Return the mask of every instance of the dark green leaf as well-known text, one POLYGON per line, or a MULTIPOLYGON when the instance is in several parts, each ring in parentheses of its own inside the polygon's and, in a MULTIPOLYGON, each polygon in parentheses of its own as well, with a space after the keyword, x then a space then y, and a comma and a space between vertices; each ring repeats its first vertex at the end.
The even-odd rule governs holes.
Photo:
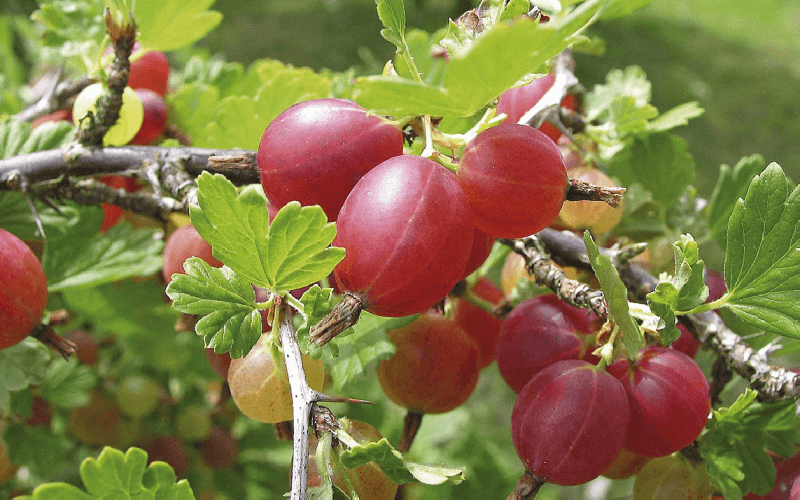
POLYGON ((237 358, 246 355, 261 335, 262 323, 261 316, 255 305, 255 294, 251 284, 227 267, 217 268, 212 267, 200 258, 191 257, 184 264, 185 274, 175 274, 167 289, 167 294, 173 301, 173 307, 183 313, 204 316, 196 323, 196 333, 204 337, 205 346, 214 348, 217 353, 230 352, 232 357, 237 358))
POLYGON ((51 292, 88 286, 94 286, 136 276, 149 276, 160 271, 162 264, 163 241, 156 237, 158 231, 151 229, 134 229, 128 224, 116 224, 104 233, 97 233, 96 221, 87 220, 73 226, 65 236, 60 238, 57 246, 47 246, 43 255, 42 264, 48 279, 48 287, 51 292))
POLYGON ((654 201, 660 204, 663 209, 667 209, 677 203, 679 199, 685 192, 686 188, 694 179, 695 165, 685 140, 665 132, 634 138, 626 147, 612 158, 609 173, 619 178, 623 186, 638 182, 651 193, 654 201))
POLYGON ((736 202, 740 198, 744 198, 751 181, 754 177, 765 169, 767 163, 761 155, 753 155, 748 157, 743 157, 732 169, 727 165, 720 166, 720 175, 710 199, 707 213, 708 227, 715 239, 724 247, 727 241, 727 227, 736 202))
POLYGON ((627 290, 618 273, 608 256, 601 255, 589 232, 584 232, 584 240, 591 265, 605 295, 605 299, 608 305, 609 315, 622 330, 622 341, 632 360, 640 349, 644 347, 644 340, 640 328, 629 312, 629 307, 627 297, 627 290))
POLYGON ((41 426, 30 426, 17 422, 12 422, 8 427, 2 437, 7 449, 8 456, 13 463, 26 466, 36 474, 50 474, 62 467, 68 458, 63 455, 70 446, 64 437, 53 434, 49 427, 41 426))
POLYGON ((67 408, 73 408, 83 406, 89 403, 90 399, 89 391, 97 385, 97 372, 89 367, 81 364, 73 356, 68 362, 61 359, 54 359, 49 366, 39 389, 39 395, 56 407, 67 408))
POLYGON ((50 357, 48 350, 43 344, 30 337, 15 345, 0 351, 0 411, 8 407, 9 399, 9 393, 25 389, 31 385, 38 385, 44 377, 50 357))
POLYGON ((73 124, 62 121, 45 123, 35 129, 28 123, 12 118, 0 119, 0 160, 23 154, 57 148, 69 141, 74 130, 73 124))
POLYGON ((773 163, 751 182, 745 199, 737 202, 730 217, 725 262, 725 279, 729 292, 723 297, 724 305, 732 310, 745 322, 771 332, 800 339, 800 222, 800 188, 793 188, 780 167, 773 163))
MULTIPOLYGON (((27 202, 22 194, 13 192, 1 192, 0 197, 0 227, 14 234, 22 240, 32 240, 41 239, 34 217, 27 202)), ((56 239, 67 233, 73 225, 79 221, 79 209, 73 204, 64 204, 59 206, 60 212, 36 200, 34 203, 40 218, 43 228, 48 239, 56 239)))

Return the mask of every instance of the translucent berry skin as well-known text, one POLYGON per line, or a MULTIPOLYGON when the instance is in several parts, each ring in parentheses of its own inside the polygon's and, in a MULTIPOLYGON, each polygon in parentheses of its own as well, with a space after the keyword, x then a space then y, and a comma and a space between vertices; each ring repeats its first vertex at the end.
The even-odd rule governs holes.
POLYGON ((631 415, 625 447, 636 454, 648 457, 658 457, 668 455, 692 443, 705 426, 710 408, 709 384, 699 366, 687 355, 674 349, 655 346, 649 346, 639 353, 633 366, 621 361, 609 366, 609 372, 620 380, 628 396, 631 415))
POLYGON ((680 337, 671 344, 670 347, 684 353, 689 357, 694 358, 701 344, 687 328, 681 324, 676 324, 681 333, 680 337))
POLYGON ((633 488, 634 500, 702 500, 711 498, 714 492, 714 488, 711 484, 709 476, 702 465, 694 465, 682 455, 671 455, 650 460, 642 469, 637 476, 633 488))
POLYGON ((164 259, 162 272, 165 280, 170 283, 173 274, 185 274, 183 267, 185 260, 191 257, 199 257, 213 267, 221 267, 223 263, 213 257, 211 244, 204 241, 192 224, 180 227, 170 235, 165 245, 163 253, 164 259))
POLYGON ((168 88, 168 83, 170 71, 169 62, 164 53, 159 51, 151 50, 141 55, 137 55, 138 48, 135 43, 130 70, 130 74, 128 84, 132 89, 148 89, 162 96, 166 95, 168 88))
POLYGON ((521 303, 508 314, 503 324, 497 344, 496 356, 501 375, 508 385, 517 393, 539 372, 557 361, 584 359, 593 363, 598 359, 591 355, 586 335, 592 331, 586 312, 565 303, 552 294, 538 296, 521 303))
MULTIPOLYGON (((493 362, 496 358, 496 345, 503 324, 503 320, 461 298, 457 298, 452 301, 452 320, 461 326, 464 330, 477 345, 480 351, 480 367, 484 368, 493 362)), ((475 282, 472 292, 480 298, 492 304, 498 304, 505 296, 489 279, 482 277, 475 282)))
POLYGON ((609 374, 584 361, 567 360, 555 363, 542 371, 523 388, 513 409, 511 420, 512 439, 517 452, 528 470, 544 481, 564 486, 581 484, 596 478, 610 466, 622 448, 629 417, 627 398, 619 381, 609 374))
POLYGON ((47 281, 41 264, 34 254, 25 243, 10 232, 0 229, 0 349, 8 348, 22 341, 40 321, 48 298, 47 281))
POLYGON ((383 161, 403 153, 402 132, 381 117, 370 113, 352 101, 326 98, 302 102, 289 107, 269 124, 260 141, 257 158, 262 186, 271 203, 279 208, 296 199, 303 205, 320 205, 330 220, 335 222, 341 207, 349 193, 361 177, 383 161))
POLYGON ((466 195, 473 212, 475 226, 491 236, 498 238, 517 238, 537 233, 555 220, 563 204, 568 186, 568 177, 559 149, 553 141, 537 129, 521 125, 504 123, 481 133, 465 148, 456 177, 466 195))
POLYGON ((475 228, 473 241, 469 257, 463 273, 462 279, 466 278, 480 267, 486 260, 490 254, 496 238, 490 236, 479 229, 475 228))
POLYGON ((368 311, 378 315, 399 317, 421 312, 442 300, 462 277, 474 236, 469 207, 463 193, 449 172, 433 161, 417 156, 397 156, 382 163, 364 176, 352 190, 340 212, 334 246, 346 248, 346 255, 333 272, 340 289, 353 293, 365 304, 368 311))
POLYGON ((141 127, 130 143, 136 145, 147 145, 151 144, 164 133, 168 119, 168 111, 163 96, 149 89, 135 89, 136 94, 142 102, 144 115, 141 127))
POLYGON ((191 457, 186 446, 181 440, 174 436, 168 435, 158 435, 148 442, 141 445, 142 449, 148 453, 147 464, 157 461, 161 461, 170 465, 178 477, 184 477, 190 468, 191 462, 191 457))
POLYGON ((395 355, 390 359, 381 361, 378 370, 379 382, 387 396, 399 405, 415 412, 434 414, 447 412, 463 404, 473 392, 477 384, 479 373, 479 352, 477 346, 462 329, 451 320, 435 313, 425 313, 404 327, 388 332, 389 339, 398 347, 395 355))

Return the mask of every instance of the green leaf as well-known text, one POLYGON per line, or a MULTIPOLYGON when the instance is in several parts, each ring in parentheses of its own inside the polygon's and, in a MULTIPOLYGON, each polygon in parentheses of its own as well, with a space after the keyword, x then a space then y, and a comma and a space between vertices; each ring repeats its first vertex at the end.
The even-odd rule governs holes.
POLYGON ((727 498, 752 492, 756 494, 766 494, 773 488, 775 481, 775 467, 767 451, 786 451, 792 455, 798 440, 795 431, 798 424, 795 401, 789 400, 766 403, 756 403, 757 392, 748 389, 729 407, 713 411, 713 417, 707 425, 707 431, 698 439, 700 452, 712 480, 727 498), (781 450, 776 450, 770 443, 780 443, 781 450))
MULTIPOLYGON (((32 240, 41 239, 34 217, 27 202, 22 194, 13 192, 1 192, 0 197, 0 227, 14 234, 22 240, 32 240)), ((46 236, 50 239, 56 239, 66 234, 79 220, 79 210, 76 205, 68 202, 59 206, 60 213, 54 209, 34 199, 34 204, 36 208, 46 236)))
POLYGON ((664 328, 659 331, 665 346, 680 338, 680 332, 675 326, 675 315, 685 313, 705 302, 708 296, 708 288, 705 284, 703 276, 704 264, 699 258, 699 252, 697 244, 690 235, 686 234, 678 241, 673 244, 674 250, 675 275, 661 279, 655 290, 647 295, 648 302, 651 310, 660 316, 664 323, 664 328))
POLYGON ((737 202, 730 217, 725 262, 725 280, 729 292, 721 299, 724 305, 734 311, 739 318, 752 325, 780 335, 800 338, 800 222, 800 188, 791 186, 782 169, 773 162, 763 172, 752 180, 745 199, 737 202))
MULTIPOLYGON (((425 84, 434 86, 442 84, 447 68, 447 64, 444 58, 436 59, 431 58, 431 50, 438 45, 443 35, 442 31, 429 35, 426 31, 413 29, 406 33, 406 44, 416 67, 425 84)), ((402 78, 413 78, 412 74, 405 57, 396 54, 393 60, 395 69, 402 78)))
POLYGON ((64 455, 71 446, 63 436, 56 436, 48 426, 30 426, 20 422, 11 422, 2 437, 6 447, 6 452, 13 463, 26 466, 36 474, 40 474, 44 477, 64 467, 64 463, 70 459, 64 455))
POLYGON ((106 30, 103 18, 103 10, 106 2, 95 0, 51 0, 46 2, 41 2, 39 9, 32 14, 31 18, 41 24, 42 31, 41 40, 44 46, 55 48, 62 58, 76 57, 82 60, 86 69, 94 67, 95 63, 93 59, 99 55, 99 47, 106 34, 106 30))
POLYGON ((325 316, 329 313, 338 301, 337 297, 333 296, 333 291, 330 287, 324 289, 315 284, 308 289, 302 296, 300 300, 303 305, 303 312, 304 320, 302 324, 297 327, 296 334, 301 351, 308 354, 314 359, 319 359, 325 352, 329 353, 332 357, 337 357, 339 353, 337 338, 342 336, 342 334, 353 330, 349 329, 341 333, 327 344, 328 348, 327 350, 310 341, 309 333, 310 327, 316 324, 325 316))
POLYGON ((374 315, 363 311, 358 322, 353 328, 353 333, 337 336, 336 340, 339 351, 339 358, 331 365, 330 374, 337 391, 342 391, 347 385, 363 378, 374 371, 381 360, 391 358, 396 351, 396 347, 388 338, 385 332, 404 326, 414 320, 417 316, 412 316, 400 318, 386 318, 374 315))
POLYGON ((219 268, 212 267, 200 258, 191 257, 184 264, 185 274, 175 274, 166 291, 168 296, 173 300, 173 307, 183 313, 204 316, 197 322, 195 330, 198 335, 202 336, 206 347, 213 347, 217 353, 230 352, 232 357, 238 358, 247 354, 259 338, 262 328, 262 320, 255 303, 255 294, 251 284, 226 266, 219 268))
POLYGON ((44 377, 50 357, 48 350, 43 344, 30 337, 15 345, 0 351, 0 411, 8 407, 9 399, 9 393, 19 391, 27 388, 31 385, 38 385, 44 377))
POLYGON ((689 120, 693 118, 698 117, 704 113, 704 109, 700 107, 697 102, 689 102, 677 106, 662 114, 657 118, 648 123, 647 127, 649 132, 659 132, 666 131, 679 126, 687 125, 689 120))
POLYGON ((584 240, 591 265, 605 295, 605 299, 608 305, 609 315, 622 330, 622 341, 632 360, 640 349, 644 347, 644 338, 638 325, 630 314, 627 296, 627 290, 609 256, 601 255, 589 232, 587 230, 584 234, 584 240))
POLYGON ((406 48, 404 39, 406 19, 403 0, 376 0, 376 3, 378 15, 385 29, 381 30, 381 35, 388 41, 395 45, 399 52, 404 52, 406 48))
POLYGON ((145 48, 166 51, 174 50, 191 45, 203 37, 219 25, 223 17, 221 13, 207 10, 216 0, 135 0, 135 17, 140 31, 139 40, 145 48))
POLYGON ((220 89, 207 83, 195 82, 178 87, 174 92, 169 92, 166 97, 170 111, 169 120, 193 138, 193 144, 197 147, 216 147, 206 140, 206 130, 209 123, 213 122, 220 109, 221 94, 220 89))
POLYGON ((238 195, 234 186, 224 176, 217 174, 213 176, 205 172, 198 179, 198 194, 199 206, 191 206, 190 213, 193 223, 202 237, 212 245, 213 255, 237 273, 257 286, 281 293, 303 287, 326 278, 344 256, 344 249, 329 246, 336 234, 335 224, 327 222, 327 218, 319 206, 301 207, 299 203, 292 202, 281 208, 271 225, 269 225, 265 198, 251 190, 238 195))
POLYGON ((97 372, 89 367, 81 364, 73 357, 66 361, 57 357, 49 366, 39 389, 39 395, 55 406, 68 409, 83 406, 89 403, 90 399, 89 391, 97 385, 98 377, 97 372))
POLYGON ((665 132, 661 132, 635 138, 621 151, 612 158, 609 170, 610 175, 618 177, 624 186, 639 182, 652 195, 653 199, 665 210, 676 204, 694 178, 695 174, 695 165, 685 140, 665 132))
POLYGON ((379 441, 355 446, 341 452, 340 457, 342 464, 349 469, 374 461, 388 477, 398 484, 402 484, 410 482, 420 482, 424 484, 435 485, 446 483, 457 484, 463 481, 463 468, 457 468, 434 465, 420 464, 406 460, 401 453, 394 449, 388 441, 384 438, 379 441))
POLYGON ((741 158, 732 169, 727 165, 720 166, 720 175, 709 201, 707 213, 708 227, 715 239, 724 247, 727 242, 727 228, 731 214, 738 199, 744 197, 752 179, 766 168, 766 161, 760 154, 741 158))
POLYGON ((155 237, 157 231, 149 228, 134 229, 128 224, 117 224, 104 233, 98 233, 97 220, 85 220, 75 225, 64 237, 60 238, 57 246, 46 246, 42 261, 43 267, 48 278, 48 288, 50 292, 109 283, 136 276, 149 276, 159 271, 162 266, 163 241, 155 237))
POLYGON ((543 25, 524 19, 519 19, 513 24, 498 24, 487 30, 461 50, 452 53, 442 87, 420 84, 406 78, 386 76, 376 76, 357 79, 355 99, 359 104, 382 114, 397 116, 423 115, 468 117, 474 114, 533 70, 545 63, 570 44, 575 34, 593 20, 603 2, 599 0, 591 0, 583 3, 562 20, 561 24, 551 23, 543 25))
MULTIPOLYGON (((141 340, 134 343, 134 347, 144 348, 144 344, 148 345, 157 344, 175 336, 174 327, 179 314, 162 299, 164 289, 162 284, 153 280, 139 281, 125 280, 120 282, 91 287, 65 290, 62 294, 68 309, 77 316, 80 321, 93 323, 99 331, 125 338, 129 337, 133 339, 138 336, 141 340)), ((169 366, 168 359, 179 358, 179 353, 171 352, 161 352, 159 360, 164 362, 164 366, 169 366)))
POLYGON ((97 459, 91 457, 84 460, 80 468, 80 475, 89 494, 85 494, 75 487, 64 483, 52 483, 37 487, 32 494, 34 500, 43 499, 134 498, 168 500, 189 500, 195 498, 187 480, 182 480, 176 483, 176 476, 172 468, 164 462, 157 461, 147 466, 147 453, 137 448, 130 448, 125 454, 113 448, 105 447, 97 459))
POLYGON ((57 148, 65 144, 70 140, 74 130, 74 125, 63 121, 44 123, 35 129, 28 123, 19 121, 15 118, 0 118, 0 160, 28 153, 57 148))

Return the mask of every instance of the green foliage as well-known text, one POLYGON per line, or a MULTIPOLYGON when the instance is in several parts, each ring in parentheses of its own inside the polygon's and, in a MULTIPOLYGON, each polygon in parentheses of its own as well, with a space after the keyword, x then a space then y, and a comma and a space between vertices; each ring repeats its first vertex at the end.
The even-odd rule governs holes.
POLYGON ((405 44, 405 27, 406 21, 405 10, 403 0, 376 0, 378 15, 385 28, 381 31, 381 35, 388 41, 396 46, 398 52, 404 52, 408 50, 405 44))
POLYGON ((131 448, 124 454, 120 451, 106 446, 97 459, 89 458, 83 461, 80 471, 87 493, 72 485, 64 483, 51 483, 37 487, 32 494, 33 500, 45 499, 86 500, 100 498, 129 498, 182 500, 195 498, 187 480, 176 481, 175 473, 169 465, 163 462, 155 462, 146 467, 147 455, 142 449, 131 448))
POLYGON ((86 405, 90 400, 89 391, 98 385, 98 373, 87 366, 81 365, 76 358, 71 358, 67 361, 56 357, 48 366, 44 378, 40 384, 39 391, 40 396, 56 407, 69 409, 86 405))
POLYGON ((45 2, 41 2, 37 11, 30 17, 40 25, 42 44, 46 47, 53 49, 61 58, 66 59, 75 57, 82 61, 85 69, 95 68, 95 60, 99 55, 99 48, 105 36, 105 27, 103 16, 104 0, 53 0, 45 2))
POLYGON ((221 13, 207 10, 216 0, 136 0, 134 13, 139 29, 139 40, 145 48, 166 51, 174 50, 191 45, 218 26, 223 17, 221 13))
POLYGON ((0 158, 7 158, 28 153, 57 148, 66 143, 71 138, 74 128, 71 124, 62 121, 58 122, 48 122, 33 130, 30 124, 11 118, 0 118, 0 158))
POLYGON ((793 188, 780 167, 773 163, 751 181, 744 200, 739 199, 733 209, 728 226, 727 245, 725 260, 725 280, 729 291, 721 300, 723 305, 733 310, 743 321, 768 331, 795 338, 800 338, 800 234, 800 188, 793 188))
POLYGON ((664 344, 670 344, 680 336, 680 332, 675 326, 675 311, 688 311, 702 304, 708 296, 708 288, 705 284, 703 276, 704 264, 699 258, 699 252, 697 244, 690 235, 683 235, 680 241, 673 243, 674 251, 675 275, 666 279, 662 278, 655 291, 650 293, 647 297, 651 310, 660 316, 665 326, 660 332, 664 344))
MULTIPOLYGON (((42 238, 36 225, 34 216, 23 194, 12 192, 1 192, 0 197, 0 227, 14 234, 22 240, 36 240, 42 238)), ((60 206, 58 210, 36 200, 34 204, 44 231, 48 238, 56 239, 66 234, 80 219, 81 210, 74 203, 66 203, 60 206)))
POLYGON ((699 439, 701 455, 714 484, 727 498, 739 498, 746 493, 766 494, 773 488, 775 481, 775 468, 767 450, 787 456, 795 455, 795 446, 798 441, 796 432, 797 424, 796 406, 793 400, 764 403, 756 402, 757 392, 748 389, 730 407, 712 411, 714 416, 707 426, 707 431, 699 439))
MULTIPOLYGON (((373 442, 360 445, 356 443, 351 439, 347 441, 350 447, 340 453, 341 463, 347 468, 352 469, 364 464, 374 461, 388 477, 398 484, 417 482, 434 485, 448 483, 457 484, 463 481, 463 468, 457 468, 417 463, 407 460, 384 438, 377 442, 373 442)), ((345 432, 338 430, 337 435, 345 432)))
POLYGON ((162 265, 163 242, 155 237, 156 231, 152 229, 134 229, 128 224, 116 224, 103 233, 98 233, 100 220, 97 216, 85 218, 70 228, 64 236, 58 239, 58 246, 50 245, 46 247, 42 262, 48 281, 49 292, 104 284, 132 277, 149 276, 159 271, 162 265))
POLYGON ((204 173, 198 179, 198 194, 199 206, 192 206, 190 212, 193 223, 202 237, 212 245, 213 255, 252 284, 282 294, 326 278, 344 255, 344 249, 327 247, 336 236, 335 224, 328 223, 324 212, 318 207, 301 207, 299 203, 293 202, 283 207, 269 225, 265 198, 252 190, 238 195, 235 188, 224 176, 204 173))
POLYGON ((69 453, 71 447, 68 439, 63 436, 56 435, 48 428, 41 426, 32 427, 24 424, 15 422, 10 424, 3 434, 3 440, 7 446, 9 458, 15 463, 24 464, 30 468, 32 473, 36 474, 49 475, 53 472, 65 468, 73 458, 69 453))
POLYGON ((257 341, 261 333, 261 317, 255 304, 255 295, 252 285, 225 265, 220 269, 212 267, 200 258, 192 257, 184 263, 185 274, 176 274, 167 288, 167 294, 173 301, 173 307, 183 313, 204 316, 196 323, 195 332, 204 338, 205 347, 214 347, 216 353, 229 352, 233 358, 239 358, 246 355, 257 341))
POLYGON ((26 339, 18 344, 0 351, 0 410, 8 408, 10 393, 23 390, 40 383, 44 376, 49 358, 48 349, 33 339, 26 339))
POLYGON ((727 242, 727 228, 730 217, 739 198, 744 198, 752 179, 766 168, 766 162, 761 155, 753 155, 741 159, 732 169, 727 165, 720 166, 719 178, 710 198, 707 213, 708 226, 711 233, 718 243, 724 246, 727 242))
POLYGON ((644 347, 644 338, 638 325, 630 314, 627 296, 627 290, 611 260, 608 256, 600 254, 597 246, 588 231, 584 233, 584 241, 586 245, 587 255, 605 296, 609 311, 609 316, 622 331, 622 340, 630 359, 634 359, 639 350, 644 347))

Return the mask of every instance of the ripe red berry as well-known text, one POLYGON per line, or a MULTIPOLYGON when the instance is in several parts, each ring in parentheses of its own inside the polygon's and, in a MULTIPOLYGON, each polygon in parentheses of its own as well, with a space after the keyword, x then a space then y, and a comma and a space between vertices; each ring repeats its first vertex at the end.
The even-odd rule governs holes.
POLYGON ((473 392, 477 384, 479 373, 478 359, 479 353, 477 346, 462 329, 451 320, 435 313, 424 313, 408 325, 387 333, 398 349, 392 359, 381 361, 378 370, 379 381, 386 395, 396 403, 414 412, 434 414, 447 412, 463 404, 473 392))
POLYGON ((628 396, 631 415, 625 445, 630 451, 646 457, 658 457, 668 455, 692 443, 705 426, 710 408, 709 384, 700 368, 690 357, 674 349, 654 346, 649 346, 639 353, 633 366, 623 361, 614 363, 608 371, 620 380, 628 396))
POLYGON ((521 303, 508 314, 501 330, 497 345, 497 355, 498 367, 503 378, 515 392, 519 392, 538 372, 559 361, 570 359, 584 359, 593 363, 598 359, 590 353, 595 343, 586 335, 592 331, 586 311, 571 306, 552 294, 538 296, 521 303))
POLYGON ((465 148, 456 177, 466 195, 473 213, 475 226, 491 236, 502 238, 518 238, 536 233, 554 221, 562 207, 568 187, 568 177, 559 149, 551 139, 536 129, 518 124, 502 124, 482 132, 465 148))
MULTIPOLYGON (((457 298, 452 301, 452 320, 464 329, 464 330, 477 345, 480 351, 480 367, 484 368, 493 362, 496 358, 496 345, 503 324, 503 320, 461 298, 457 298)), ((482 277, 475 282, 471 292, 478 297, 492 304, 496 305, 506 296, 486 277, 482 277)))
POLYGON ((449 171, 432 161, 418 156, 396 156, 380 164, 361 179, 351 192, 341 210, 337 224, 337 236, 332 245, 346 248, 346 255, 333 272, 340 288, 357 296, 368 311, 382 316, 404 316, 421 312, 442 300, 462 276, 474 236, 469 207, 463 193, 449 171))
POLYGON ((292 105, 272 121, 264 132, 259 145, 257 159, 263 188, 270 202, 279 208, 296 199, 303 205, 320 205, 331 221, 335 221, 346 198, 361 177, 383 161, 403 153, 402 132, 383 118, 369 112, 351 101, 340 99, 316 99, 292 105))
POLYGON ((168 119, 168 111, 163 96, 149 89, 135 89, 137 95, 142 102, 144 113, 143 123, 136 135, 130 142, 130 144, 139 145, 147 145, 151 144, 164 133, 168 119))
POLYGON ((619 381, 608 373, 584 361, 568 360, 554 363, 534 377, 522 390, 512 412, 512 439, 517 452, 529 470, 539 479, 564 486, 581 484, 596 478, 610 466, 622 448, 629 417, 627 397, 619 381))
POLYGON ((10 232, 0 229, 0 349, 8 348, 22 341, 40 321, 48 298, 47 282, 41 263, 25 243, 10 232))
POLYGON ((192 224, 180 227, 171 234, 166 243, 163 252, 164 262, 162 271, 165 281, 170 282, 173 274, 184 274, 183 264, 187 258, 194 257, 199 257, 213 267, 221 267, 222 263, 213 257, 211 244, 204 241, 192 224))
MULTIPOLYGON (((515 123, 542 98, 555 82, 555 75, 549 74, 525 85, 507 90, 498 98, 497 113, 505 113, 509 117, 505 120, 510 123, 515 123)), ((556 127, 549 123, 545 122, 538 128, 555 142, 563 135, 556 127)), ((561 102, 562 107, 569 109, 577 109, 575 95, 567 95, 561 102)))
POLYGON ((152 50, 140 55, 136 53, 141 51, 135 44, 132 56, 128 86, 134 89, 148 89, 162 96, 166 95, 168 88, 168 84, 170 71, 169 62, 164 53, 159 51, 152 50))

